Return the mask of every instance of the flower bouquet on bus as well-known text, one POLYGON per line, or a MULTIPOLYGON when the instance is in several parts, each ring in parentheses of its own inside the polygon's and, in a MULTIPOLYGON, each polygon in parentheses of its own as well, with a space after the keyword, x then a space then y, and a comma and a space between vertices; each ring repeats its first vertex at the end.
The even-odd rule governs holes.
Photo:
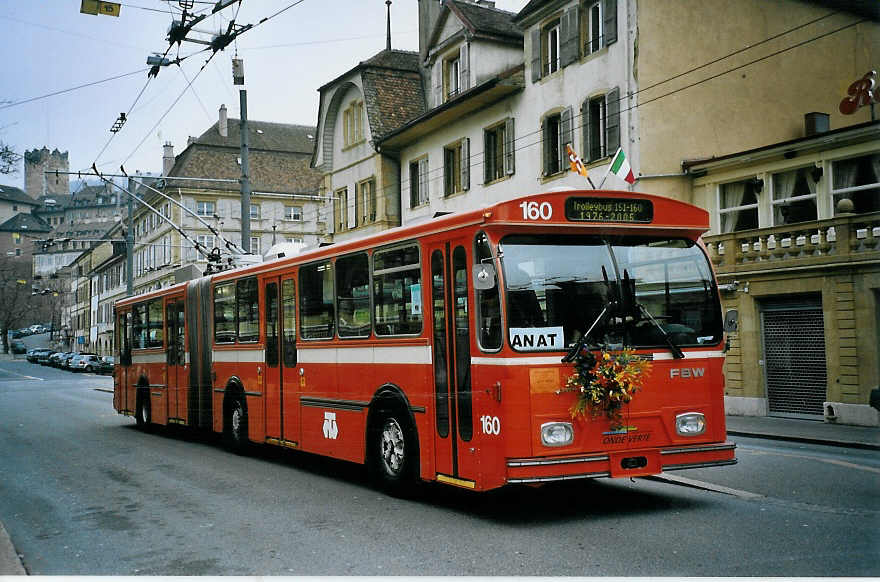
POLYGON ((569 376, 564 387, 557 391, 557 394, 572 392, 576 393, 576 400, 569 410, 573 419, 579 416, 593 418, 604 416, 610 420, 612 430, 616 430, 623 426, 623 407, 629 403, 644 386, 651 369, 651 362, 643 359, 633 353, 630 349, 613 350, 603 346, 597 358, 586 346, 580 345, 578 352, 571 357, 574 364, 574 373, 569 376))

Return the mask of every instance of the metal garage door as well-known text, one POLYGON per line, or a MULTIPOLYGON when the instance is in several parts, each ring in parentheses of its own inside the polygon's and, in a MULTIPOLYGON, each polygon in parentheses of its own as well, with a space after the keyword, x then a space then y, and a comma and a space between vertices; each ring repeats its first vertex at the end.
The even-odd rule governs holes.
POLYGON ((811 298, 794 301, 767 302, 762 305, 762 332, 765 376, 770 416, 823 417, 823 403, 826 399, 827 379, 823 314, 819 298, 811 298))

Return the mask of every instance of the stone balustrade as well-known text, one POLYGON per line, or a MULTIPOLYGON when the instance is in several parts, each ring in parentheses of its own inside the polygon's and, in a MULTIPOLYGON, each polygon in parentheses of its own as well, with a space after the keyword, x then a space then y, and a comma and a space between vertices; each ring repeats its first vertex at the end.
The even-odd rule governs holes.
POLYGON ((702 237, 708 248, 710 257, 719 275, 778 269, 821 267, 843 264, 880 261, 880 212, 864 214, 848 214, 825 220, 807 222, 707 236, 702 237))

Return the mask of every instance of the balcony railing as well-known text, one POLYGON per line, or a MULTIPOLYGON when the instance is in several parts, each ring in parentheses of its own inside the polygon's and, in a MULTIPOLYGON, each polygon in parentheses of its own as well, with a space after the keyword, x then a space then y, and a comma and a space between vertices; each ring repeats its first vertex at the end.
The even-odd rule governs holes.
POLYGON ((704 237, 712 261, 718 274, 800 268, 818 268, 831 265, 880 261, 880 211, 875 213, 843 215, 827 220, 806 222, 767 228, 748 230, 704 237))

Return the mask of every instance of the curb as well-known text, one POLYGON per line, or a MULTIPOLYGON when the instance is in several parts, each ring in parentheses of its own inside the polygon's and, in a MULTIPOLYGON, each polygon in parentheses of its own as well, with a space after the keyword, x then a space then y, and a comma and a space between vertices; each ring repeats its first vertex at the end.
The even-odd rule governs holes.
POLYGON ((880 451, 880 444, 869 443, 856 441, 846 442, 817 438, 774 434, 731 430, 727 430, 728 435, 758 438, 773 440, 795 442, 850 448, 880 451))
POLYGON ((13 575, 17 576, 28 575, 20 559, 4 526, 0 522, 0 576, 8 576, 13 575))

